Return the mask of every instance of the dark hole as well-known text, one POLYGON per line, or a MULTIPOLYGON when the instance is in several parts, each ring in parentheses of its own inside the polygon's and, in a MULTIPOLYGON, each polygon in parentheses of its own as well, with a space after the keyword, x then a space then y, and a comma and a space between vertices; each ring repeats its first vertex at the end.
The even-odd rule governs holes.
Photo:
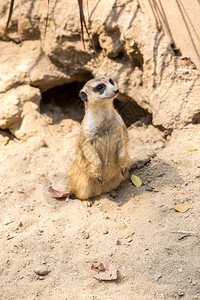
POLYGON ((193 116, 192 123, 195 124, 199 124, 200 122, 200 112, 198 113, 193 116))
POLYGON ((76 81, 74 82, 53 88, 43 93, 42 98, 40 105, 40 112, 46 114, 52 118, 54 124, 60 122, 63 118, 67 119, 69 118, 76 121, 81 122, 84 115, 84 105, 83 101, 79 97, 79 92, 85 83, 86 82, 80 82, 76 81))
POLYGON ((114 106, 118 112, 121 116, 125 123, 127 127, 132 126, 130 125, 137 122, 136 126, 142 126, 143 124, 147 125, 151 123, 152 121, 152 115, 146 110, 142 108, 133 100, 126 97, 128 99, 121 101, 117 99, 114 100, 114 106))

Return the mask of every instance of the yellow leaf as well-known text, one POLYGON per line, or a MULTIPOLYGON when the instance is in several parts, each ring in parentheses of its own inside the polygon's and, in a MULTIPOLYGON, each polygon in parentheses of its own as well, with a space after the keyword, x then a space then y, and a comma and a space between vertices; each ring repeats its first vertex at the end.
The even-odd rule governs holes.
POLYGON ((147 128, 154 129, 156 128, 151 124, 150 123, 147 127, 147 128))
POLYGON ((195 148, 189 148, 188 151, 197 151, 199 149, 195 148))
POLYGON ((135 186, 136 187, 138 188, 141 187, 142 184, 142 180, 140 179, 141 178, 136 175, 132 174, 131 176, 131 180, 132 182, 135 186))
POLYGON ((185 204, 180 204, 176 205, 173 207, 176 211, 181 212, 185 212, 191 208, 192 208, 192 205, 187 203, 183 203, 185 204))

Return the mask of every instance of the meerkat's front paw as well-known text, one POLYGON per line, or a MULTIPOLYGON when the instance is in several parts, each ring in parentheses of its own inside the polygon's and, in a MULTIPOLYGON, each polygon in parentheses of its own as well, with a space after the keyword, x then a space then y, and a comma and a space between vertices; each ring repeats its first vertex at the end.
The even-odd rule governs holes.
POLYGON ((103 183, 103 177, 102 176, 98 176, 97 179, 98 183, 101 184, 103 183))
POLYGON ((124 176, 125 177, 127 173, 128 170, 126 166, 122 166, 124 167, 121 167, 121 172, 122 176, 124 176))

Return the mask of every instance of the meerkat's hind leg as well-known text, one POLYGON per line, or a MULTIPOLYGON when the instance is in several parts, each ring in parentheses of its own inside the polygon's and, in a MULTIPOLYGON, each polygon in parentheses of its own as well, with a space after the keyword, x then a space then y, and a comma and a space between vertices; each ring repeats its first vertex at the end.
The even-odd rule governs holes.
POLYGON ((62 191, 56 190, 51 187, 49 187, 48 191, 52 197, 59 199, 64 198, 69 198, 71 193, 68 191, 62 191))
POLYGON ((116 198, 117 197, 117 193, 116 189, 114 189, 110 191, 109 194, 112 198, 116 198))

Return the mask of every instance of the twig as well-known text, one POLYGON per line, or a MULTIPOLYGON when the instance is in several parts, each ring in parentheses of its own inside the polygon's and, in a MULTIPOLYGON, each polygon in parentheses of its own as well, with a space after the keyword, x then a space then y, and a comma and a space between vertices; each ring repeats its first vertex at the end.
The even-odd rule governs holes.
POLYGON ((6 29, 5 29, 6 31, 8 27, 10 22, 13 11, 14 4, 14 0, 11 0, 10 4, 9 13, 6 25, 6 29))
POLYGON ((45 40, 47 31, 49 16, 49 3, 50 5, 49 0, 47 0, 47 13, 45 25, 45 28, 43 40, 43 47, 44 49, 45 40))
POLYGON ((94 43, 91 37, 90 38, 90 33, 87 26, 83 10, 83 0, 78 0, 79 9, 80 15, 81 31, 81 40, 84 48, 85 50, 85 46, 84 31, 84 27, 85 29, 87 34, 90 42, 95 52, 95 48, 94 43))
POLYGON ((18 35, 21 43, 22 43, 21 30, 22 32, 21 27, 21 14, 22 0, 19 0, 19 9, 18 24, 18 35))
POLYGON ((199 236, 200 234, 200 232, 196 232, 184 231, 172 230, 174 231, 170 231, 170 233, 181 234, 194 235, 199 236))

